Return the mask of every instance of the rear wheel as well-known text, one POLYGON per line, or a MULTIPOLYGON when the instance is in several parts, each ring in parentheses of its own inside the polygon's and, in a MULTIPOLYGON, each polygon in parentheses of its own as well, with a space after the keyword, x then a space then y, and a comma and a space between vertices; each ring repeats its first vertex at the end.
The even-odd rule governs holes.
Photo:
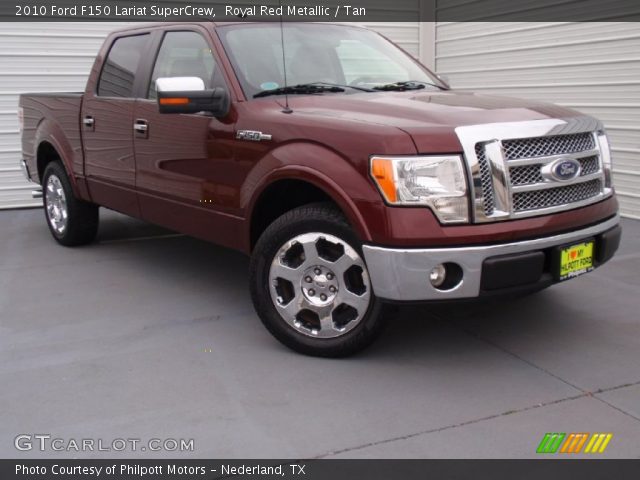
POLYGON ((254 306, 263 323, 276 338, 289 347, 301 353, 318 356, 337 357, 350 355, 368 346, 379 334, 383 325, 380 302, 373 293, 367 268, 362 255, 360 242, 342 214, 330 204, 311 204, 288 212, 267 228, 256 245, 251 264, 251 290, 254 306))
POLYGON ((74 246, 86 244, 92 242, 97 234, 99 219, 98 206, 78 199, 74 195, 71 185, 64 168, 60 162, 56 161, 48 164, 44 172, 42 181, 43 189, 43 203, 48 226, 52 235, 57 242, 66 246, 74 246))

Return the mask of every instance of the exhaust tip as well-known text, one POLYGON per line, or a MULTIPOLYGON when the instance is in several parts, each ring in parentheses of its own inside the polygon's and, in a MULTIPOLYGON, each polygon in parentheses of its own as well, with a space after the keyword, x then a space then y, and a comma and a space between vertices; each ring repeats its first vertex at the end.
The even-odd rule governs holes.
POLYGON ((35 189, 31 191, 32 198, 36 199, 41 198, 43 197, 43 193, 42 189, 35 189))

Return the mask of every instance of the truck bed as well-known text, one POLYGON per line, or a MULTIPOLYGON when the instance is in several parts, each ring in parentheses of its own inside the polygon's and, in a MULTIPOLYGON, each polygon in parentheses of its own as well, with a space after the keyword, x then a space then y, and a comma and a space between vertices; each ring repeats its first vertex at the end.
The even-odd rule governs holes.
POLYGON ((40 142, 41 132, 47 132, 62 144, 54 146, 56 150, 64 154, 72 163, 66 166, 76 174, 83 175, 83 157, 80 126, 80 113, 83 97, 83 92, 48 92, 44 93, 27 93, 20 95, 19 106, 22 110, 23 120, 22 155, 28 166, 31 178, 35 183, 40 183, 36 160, 37 154, 36 147, 40 142))

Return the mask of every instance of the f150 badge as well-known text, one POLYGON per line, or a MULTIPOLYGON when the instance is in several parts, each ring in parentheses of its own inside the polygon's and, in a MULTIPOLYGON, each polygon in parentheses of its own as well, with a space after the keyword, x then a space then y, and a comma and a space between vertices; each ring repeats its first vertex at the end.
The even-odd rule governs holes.
POLYGON ((541 170, 541 174, 545 180, 550 181, 564 182, 572 180, 578 177, 581 172, 581 163, 577 160, 571 157, 564 157, 544 166, 541 170))
POLYGON ((241 130, 236 131, 236 139, 243 140, 255 141, 270 140, 272 139, 272 135, 263 133, 259 131, 241 130))

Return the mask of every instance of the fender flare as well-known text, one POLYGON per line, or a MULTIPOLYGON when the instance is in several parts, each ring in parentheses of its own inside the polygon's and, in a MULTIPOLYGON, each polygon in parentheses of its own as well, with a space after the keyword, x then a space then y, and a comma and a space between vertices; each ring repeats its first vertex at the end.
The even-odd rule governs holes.
POLYGON ((368 180, 352 163, 334 151, 317 144, 296 142, 284 145, 272 151, 259 162, 250 172, 241 188, 240 197, 241 207, 245 213, 245 235, 248 252, 250 248, 251 222, 257 204, 263 193, 276 182, 283 180, 297 180, 309 183, 324 192, 339 207, 363 242, 371 241, 370 231, 354 199, 371 200, 375 201, 375 197, 366 198, 377 193, 368 180), (350 178, 348 186, 336 180, 350 178), (327 167, 324 171, 318 170, 317 165, 327 167))
MULTIPOLYGON (((38 165, 38 152, 43 143, 47 143, 51 145, 60 158, 71 184, 75 195, 80 196, 77 180, 73 171, 73 164, 72 159, 74 154, 73 150, 62 129, 58 124, 48 119, 45 119, 37 126, 34 140, 35 151, 33 153, 37 170, 38 165)), ((38 175, 44 173, 37 171, 38 175)))

